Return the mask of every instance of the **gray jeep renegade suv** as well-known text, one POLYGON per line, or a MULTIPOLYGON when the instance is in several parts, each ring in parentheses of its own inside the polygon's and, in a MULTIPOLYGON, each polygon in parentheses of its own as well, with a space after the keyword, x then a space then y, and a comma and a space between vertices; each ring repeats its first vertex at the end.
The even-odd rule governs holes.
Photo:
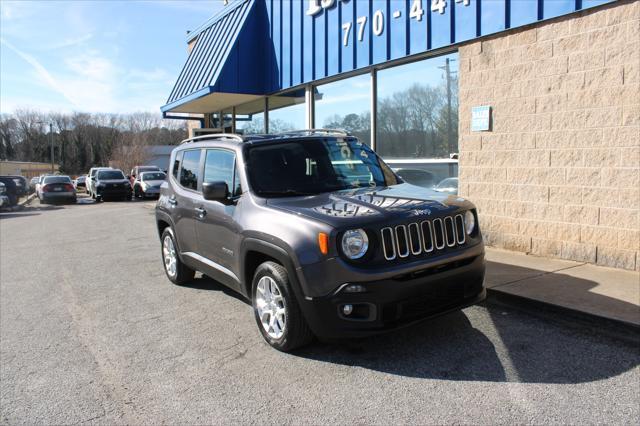
POLYGON ((186 140, 172 152, 170 176, 162 185, 156 216, 166 274, 173 283, 181 285, 193 279, 196 270, 245 295, 252 303, 257 324, 266 341, 276 349, 287 351, 309 342, 314 335, 325 338, 362 336, 388 330, 479 302, 484 298, 484 248, 474 205, 460 197, 436 192, 405 183, 367 146, 345 132, 309 130, 284 134, 251 136, 223 135, 204 136, 186 140))

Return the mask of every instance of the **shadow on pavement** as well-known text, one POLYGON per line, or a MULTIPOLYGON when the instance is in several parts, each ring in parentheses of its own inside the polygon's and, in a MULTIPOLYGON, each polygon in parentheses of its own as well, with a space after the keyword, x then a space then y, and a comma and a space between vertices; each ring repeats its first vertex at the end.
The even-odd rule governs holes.
POLYGON ((615 376, 630 370, 640 364, 640 356, 636 348, 605 339, 600 339, 555 325, 518 312, 485 306, 489 316, 483 328, 495 327, 496 333, 490 338, 472 325, 465 312, 455 312, 393 333, 360 340, 349 344, 317 344, 301 350, 297 355, 315 360, 360 367, 402 376, 446 380, 566 384, 589 382, 615 376))
MULTIPOLYGON (((510 308, 482 305, 432 319, 394 332, 368 338, 348 341, 316 342, 295 352, 295 356, 326 362, 364 368, 401 376, 445 380, 568 384, 585 383, 604 379, 624 373, 640 365, 640 353, 638 347, 603 335, 596 335, 549 320, 539 318, 510 308)), ((249 305, 244 297, 210 278, 204 276, 189 283, 184 287, 199 290, 220 291, 249 305)))

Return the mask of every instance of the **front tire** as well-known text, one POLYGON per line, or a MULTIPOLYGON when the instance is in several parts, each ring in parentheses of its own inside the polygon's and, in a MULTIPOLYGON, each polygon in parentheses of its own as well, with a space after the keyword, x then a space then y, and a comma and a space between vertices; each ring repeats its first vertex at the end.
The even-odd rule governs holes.
POLYGON ((291 287, 286 269, 281 265, 271 261, 267 261, 258 266, 254 275, 252 286, 252 302, 255 320, 262 335, 269 345, 280 351, 287 352, 305 345, 312 341, 313 335, 304 318, 291 287))
POLYGON ((165 272, 170 281, 177 285, 183 285, 188 282, 193 280, 195 275, 195 271, 184 264, 180 259, 172 230, 168 227, 162 232, 161 243, 162 241, 161 248, 162 258, 165 272))

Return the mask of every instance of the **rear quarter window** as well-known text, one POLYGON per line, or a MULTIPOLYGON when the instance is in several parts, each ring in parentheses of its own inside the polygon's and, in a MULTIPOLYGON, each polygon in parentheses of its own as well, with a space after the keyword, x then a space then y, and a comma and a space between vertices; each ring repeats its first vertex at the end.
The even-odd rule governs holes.
POLYGON ((200 164, 201 150, 188 150, 184 152, 179 177, 180 185, 188 189, 197 190, 199 171, 200 164))

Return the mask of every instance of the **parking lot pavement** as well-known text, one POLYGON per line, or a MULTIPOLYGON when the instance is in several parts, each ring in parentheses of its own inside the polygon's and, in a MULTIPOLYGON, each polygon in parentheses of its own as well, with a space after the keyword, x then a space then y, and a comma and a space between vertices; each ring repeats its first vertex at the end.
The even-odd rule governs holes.
POLYGON ((316 343, 294 354, 282 354, 263 344, 249 305, 208 278, 197 278, 189 287, 172 286, 164 275, 153 214, 154 202, 129 202, 40 207, 36 201, 21 213, 0 216, 0 422, 5 423, 249 423, 270 424, 369 423, 388 424, 411 423, 637 423, 640 419, 640 355, 638 347, 548 319, 533 317, 505 308, 477 306, 388 335, 348 343, 316 343))

